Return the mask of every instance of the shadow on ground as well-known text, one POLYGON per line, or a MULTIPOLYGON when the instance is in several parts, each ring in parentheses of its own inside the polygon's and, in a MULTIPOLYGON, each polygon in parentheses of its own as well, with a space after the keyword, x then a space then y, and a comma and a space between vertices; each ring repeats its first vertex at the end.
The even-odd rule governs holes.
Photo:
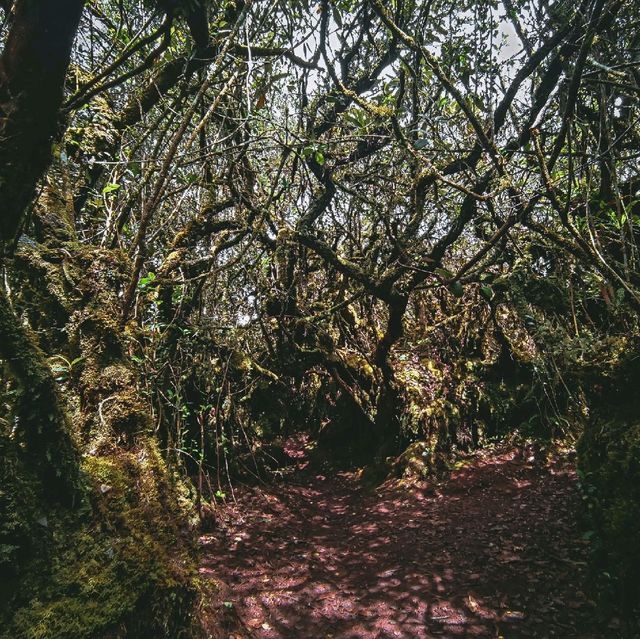
POLYGON ((468 466, 457 471, 443 488, 390 486, 373 494, 362 489, 353 473, 301 474, 284 485, 266 489, 247 488, 238 491, 237 503, 223 508, 220 529, 201 538, 204 557, 201 573, 219 582, 219 601, 214 602, 227 626, 226 637, 265 639, 410 639, 474 637, 593 639, 603 636, 593 629, 594 608, 583 591, 587 550, 575 526, 578 501, 573 468, 560 462, 543 469, 535 468, 514 451, 481 454, 468 466))

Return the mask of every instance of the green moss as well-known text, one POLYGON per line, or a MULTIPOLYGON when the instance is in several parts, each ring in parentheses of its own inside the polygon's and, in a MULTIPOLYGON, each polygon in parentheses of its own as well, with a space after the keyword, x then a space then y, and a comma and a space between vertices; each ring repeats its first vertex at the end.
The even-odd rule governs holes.
POLYGON ((595 534, 594 551, 595 566, 599 574, 604 603, 614 607, 620 606, 624 615, 630 619, 637 619, 640 612, 640 586, 637 577, 640 572, 640 425, 636 416, 612 411, 607 416, 593 417, 579 444, 579 465, 583 489, 588 509, 590 526, 595 534))
POLYGON ((115 451, 109 456, 84 458, 83 469, 91 483, 92 514, 82 517, 57 512, 48 514, 46 548, 24 567, 22 575, 15 581, 18 593, 12 603, 12 615, 5 614, 1 639, 96 639, 101 637, 174 638, 187 635, 195 596, 195 553, 188 530, 180 527, 187 518, 177 505, 176 493, 156 448, 152 441, 143 441, 135 450, 115 451))
POLYGON ((417 480, 426 479, 433 470, 431 466, 433 455, 434 454, 428 443, 423 441, 413 442, 399 457, 394 469, 397 476, 406 479, 413 479, 417 480))
POLYGON ((2 370, 14 382, 15 394, 12 410, 15 427, 14 437, 31 457, 33 465, 37 467, 44 486, 55 500, 66 499, 71 500, 78 497, 78 458, 72 437, 70 424, 60 402, 54 380, 44 355, 31 331, 22 324, 20 318, 14 312, 6 296, 0 291, 0 358, 6 362, 2 370))
POLYGON ((172 639, 186 636, 191 627, 196 593, 196 562, 190 514, 181 507, 183 486, 173 480, 153 438, 149 436, 150 410, 130 362, 119 322, 121 313, 118 289, 126 277, 126 265, 119 253, 70 243, 61 250, 39 248, 33 279, 21 278, 20 322, 6 300, 0 300, 0 333, 11 338, 0 340, 0 357, 10 365, 17 385, 8 403, 18 419, 0 433, 0 639, 115 639, 121 637, 172 639), (43 341, 64 359, 75 362, 63 386, 56 387, 41 349, 43 341), (56 486, 54 472, 64 468, 67 457, 76 473, 67 473, 79 490, 63 501, 51 498, 56 486), (61 309, 53 331, 44 301, 51 299, 61 309), (25 318, 37 329, 38 340, 24 328, 25 318), (58 406, 54 400, 62 389, 66 400, 58 406), (32 295, 34 313, 25 298, 32 295), (57 297, 69 302, 64 308, 57 297), (43 268, 48 278, 38 277, 43 268), (77 453, 82 443, 85 455, 77 453))

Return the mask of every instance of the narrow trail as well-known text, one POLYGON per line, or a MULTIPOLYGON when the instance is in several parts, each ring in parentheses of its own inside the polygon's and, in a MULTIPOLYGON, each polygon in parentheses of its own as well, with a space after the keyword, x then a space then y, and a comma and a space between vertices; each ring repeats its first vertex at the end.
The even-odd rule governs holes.
POLYGON ((587 549, 576 526, 579 499, 573 466, 557 461, 540 470, 512 451, 479 454, 440 488, 390 486, 375 492, 363 490, 354 474, 302 472, 283 485, 263 489, 247 488, 238 491, 236 504, 225 506, 219 529, 201 538, 204 558, 200 573, 217 581, 218 595, 213 607, 221 611, 214 623, 225 626, 211 635, 235 639, 410 639, 474 637, 593 639, 611 635, 597 633, 594 624, 595 610, 584 591, 587 549))

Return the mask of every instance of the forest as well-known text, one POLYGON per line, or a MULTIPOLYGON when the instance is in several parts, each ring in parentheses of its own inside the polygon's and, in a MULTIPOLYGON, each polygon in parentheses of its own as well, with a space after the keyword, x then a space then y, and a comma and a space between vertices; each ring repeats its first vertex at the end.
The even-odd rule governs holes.
POLYGON ((621 0, 0 0, 0 639, 427 639, 438 637, 633 639, 640 637, 640 141, 640 3, 621 0))

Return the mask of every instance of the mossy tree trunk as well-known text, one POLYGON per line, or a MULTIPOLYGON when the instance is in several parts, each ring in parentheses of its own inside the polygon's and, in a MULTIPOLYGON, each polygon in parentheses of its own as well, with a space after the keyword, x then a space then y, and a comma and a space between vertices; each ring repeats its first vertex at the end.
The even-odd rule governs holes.
POLYGON ((25 628, 42 627, 46 636, 55 636, 54 628, 65 627, 75 637, 106 637, 118 626, 123 636, 150 637, 182 637, 190 623, 194 597, 194 551, 190 512, 179 503, 180 484, 170 473, 150 429, 153 416, 129 348, 136 338, 136 326, 120 329, 121 303, 117 292, 127 278, 129 263, 120 253, 69 241, 49 241, 49 245, 21 245, 8 276, 12 291, 11 303, 4 292, 0 298, 0 335, 0 358, 11 374, 14 386, 20 391, 15 410, 19 430, 9 435, 7 451, 25 450, 21 467, 9 481, 0 511, 9 512, 20 499, 23 484, 36 491, 28 494, 35 506, 17 518, 27 533, 6 538, 15 545, 15 571, 7 577, 11 600, 0 606, 0 637, 24 636, 25 628), (45 491, 61 485, 73 487, 80 465, 90 510, 57 508, 45 491), (37 322, 38 340, 56 353, 56 361, 68 364, 62 381, 53 379, 46 359, 26 319, 37 322), (47 323, 47 308, 57 308, 55 320, 47 323), (64 402, 56 395, 56 387, 65 391, 64 402), (35 467, 40 475, 28 484, 35 467), (64 474, 58 467, 65 461, 64 474))
POLYGON ((14 312, 4 291, 0 289, 0 357, 16 386, 17 396, 14 407, 15 435, 42 480, 43 488, 55 498, 65 501, 72 501, 80 493, 78 456, 70 434, 69 424, 57 393, 55 382, 45 356, 27 327, 22 324, 14 312))
POLYGON ((385 333, 378 343, 374 357, 374 361, 381 372, 381 380, 376 412, 375 426, 380 455, 387 455, 401 452, 400 447, 401 426, 400 422, 401 406, 401 400, 397 386, 393 366, 389 359, 390 354, 393 347, 403 335, 403 320, 408 302, 408 296, 399 294, 392 294, 387 304, 388 308, 388 318, 385 333))
POLYGON ((149 433, 151 418, 150 404, 142 397, 137 369, 129 351, 131 343, 135 342, 135 326, 121 328, 122 305, 117 291, 127 279, 129 264, 119 251, 82 246, 74 241, 53 241, 46 245, 22 247, 15 258, 20 260, 21 272, 15 276, 16 306, 28 299, 30 319, 38 316, 38 309, 47 316, 47 309, 57 308, 56 326, 39 326, 45 341, 61 350, 55 355, 72 364, 68 372, 67 389, 79 409, 76 418, 76 430, 84 442, 111 441, 121 443, 132 443, 136 436, 149 433), (63 341, 55 339, 55 334, 62 332, 67 338, 63 341), (46 278, 33 275, 46 271, 46 278))

